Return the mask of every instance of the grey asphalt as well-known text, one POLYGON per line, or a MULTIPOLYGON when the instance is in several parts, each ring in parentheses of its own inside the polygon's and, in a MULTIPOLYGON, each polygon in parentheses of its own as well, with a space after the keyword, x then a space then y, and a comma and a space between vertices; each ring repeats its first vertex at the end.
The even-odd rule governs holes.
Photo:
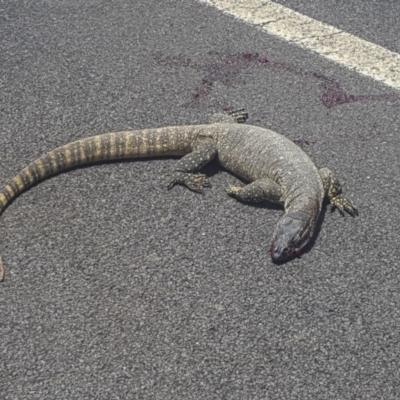
POLYGON ((400 353, 400 286, 399 125, 400 119, 398 93, 378 83, 254 29, 197 2, 141 0, 134 1, 42 0, 34 2, 0 2, 0 181, 5 182, 37 156, 64 143, 102 132, 177 124, 205 122, 214 111, 245 106, 250 114, 250 123, 274 129, 300 144, 318 165, 333 168, 346 185, 346 192, 357 204, 361 215, 355 219, 324 210, 315 243, 302 257, 279 267, 271 262, 268 252, 271 237, 282 210, 239 204, 225 195, 224 187, 240 181, 214 164, 205 169, 213 185, 201 196, 179 187, 167 192, 164 182, 175 160, 163 159, 103 164, 74 170, 44 181, 16 199, 1 217, 0 247, 6 267, 6 280, 0 287, 0 399, 398 399, 400 395, 399 359, 400 353))

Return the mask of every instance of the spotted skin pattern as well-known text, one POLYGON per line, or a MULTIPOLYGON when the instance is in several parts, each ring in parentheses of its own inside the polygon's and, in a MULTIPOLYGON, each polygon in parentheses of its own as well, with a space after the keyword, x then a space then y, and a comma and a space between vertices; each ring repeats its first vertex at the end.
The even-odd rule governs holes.
POLYGON ((228 195, 240 201, 245 202, 254 203, 265 202, 265 201, 278 204, 283 204, 282 196, 283 194, 280 186, 272 180, 268 178, 264 178, 255 181, 243 187, 234 186, 230 186, 227 190, 228 195))
POLYGON ((338 179, 335 175, 330 169, 326 168, 319 169, 319 171, 323 184, 325 193, 325 197, 327 197, 330 203, 332 212, 336 207, 343 217, 345 211, 354 216, 358 216, 358 211, 350 200, 345 197, 342 192, 342 186, 338 179))
POLYGON ((209 186, 208 178, 203 174, 192 174, 202 168, 206 164, 214 159, 217 153, 217 147, 215 141, 209 138, 200 136, 197 142, 193 147, 193 151, 189 154, 181 158, 175 165, 174 172, 171 177, 168 187, 169 190, 176 184, 181 184, 186 186, 193 191, 200 192, 202 191, 204 187, 209 186))
MULTIPOLYGON (((343 196, 340 183, 330 170, 324 168, 318 171, 312 161, 300 148, 280 134, 264 128, 237 123, 245 122, 249 115, 242 109, 228 114, 216 114, 210 124, 201 125, 174 126, 151 129, 107 133, 86 138, 67 144, 49 152, 31 163, 7 183, 0 192, 0 213, 22 192, 41 180, 74 167, 107 160, 130 159, 164 156, 183 156, 176 164, 171 176, 167 183, 169 190, 176 184, 181 184, 196 192, 201 192, 209 183, 205 175, 198 172, 204 165, 216 158, 222 166, 251 183, 243 187, 232 186, 226 190, 230 196, 244 202, 254 202, 267 201, 282 204, 285 210, 285 216, 279 221, 272 240, 271 255, 274 262, 284 261, 298 255, 312 237, 321 209, 323 198, 328 197, 332 207, 338 208, 341 213, 347 212, 355 217, 357 211, 352 202, 343 196)), ((4 279, 3 262, 0 255, 0 282, 4 279)))

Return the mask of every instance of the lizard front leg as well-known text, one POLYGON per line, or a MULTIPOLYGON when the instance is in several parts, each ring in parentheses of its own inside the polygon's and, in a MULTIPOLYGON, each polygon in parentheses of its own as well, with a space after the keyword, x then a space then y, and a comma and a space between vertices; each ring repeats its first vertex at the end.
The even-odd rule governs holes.
POLYGON ((358 215, 358 211, 355 206, 350 199, 343 196, 342 191, 342 186, 334 173, 330 169, 326 168, 319 169, 319 171, 323 184, 325 193, 325 197, 327 197, 331 205, 331 210, 337 208, 342 215, 344 215, 344 211, 348 212, 350 215, 354 216, 358 215))
MULTIPOLYGON (((199 139, 193 148, 193 151, 180 159, 175 166, 173 174, 168 185, 168 189, 170 189, 177 184, 183 185, 196 192, 201 192, 205 186, 210 186, 207 178, 204 174, 196 173, 193 173, 199 170, 206 164, 214 159, 217 154, 217 147, 215 141, 209 137, 199 138, 199 139)), ((212 116, 210 123, 244 123, 248 117, 248 113, 243 109, 239 109, 226 114, 217 113, 212 116)))
POLYGON ((203 188, 209 185, 208 179, 204 174, 194 173, 199 170, 206 164, 214 159, 217 154, 217 146, 214 140, 210 138, 200 138, 194 146, 192 152, 184 156, 176 163, 173 174, 168 185, 168 189, 171 189, 174 185, 179 184, 183 185, 196 192, 202 192, 203 188))
POLYGON ((268 178, 263 178, 255 181, 243 187, 234 186, 230 186, 227 190, 228 195, 235 198, 240 201, 245 202, 250 202, 254 203, 267 201, 278 204, 283 204, 281 187, 277 183, 272 180, 268 178))

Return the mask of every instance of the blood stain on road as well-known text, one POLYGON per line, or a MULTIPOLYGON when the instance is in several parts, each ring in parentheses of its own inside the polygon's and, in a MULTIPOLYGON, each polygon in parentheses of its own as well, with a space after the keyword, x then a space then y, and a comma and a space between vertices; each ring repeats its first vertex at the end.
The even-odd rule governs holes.
POLYGON ((378 101, 391 102, 400 100, 400 95, 390 94, 385 94, 375 95, 369 94, 359 95, 349 94, 341 87, 339 82, 324 75, 318 72, 304 70, 293 64, 281 62, 273 61, 256 53, 242 53, 230 55, 224 55, 210 52, 209 55, 213 57, 210 61, 202 63, 195 62, 188 58, 180 57, 167 57, 157 59, 160 64, 172 66, 188 67, 203 71, 205 74, 202 80, 201 85, 196 88, 192 96, 192 101, 198 101, 212 92, 213 86, 217 81, 227 86, 231 86, 245 83, 241 76, 243 71, 253 68, 272 68, 277 70, 288 71, 294 74, 314 79, 320 83, 323 89, 320 99, 323 105, 329 109, 345 104, 360 102, 374 102, 378 101))

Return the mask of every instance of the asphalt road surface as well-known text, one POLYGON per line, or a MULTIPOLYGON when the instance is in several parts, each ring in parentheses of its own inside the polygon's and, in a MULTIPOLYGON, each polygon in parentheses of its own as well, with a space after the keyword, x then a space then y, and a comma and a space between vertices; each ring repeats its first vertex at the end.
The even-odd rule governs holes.
MULTIPOLYGON (((276 130, 301 145, 319 167, 331 167, 346 185, 346 194, 356 202, 361 216, 344 218, 325 207, 315 242, 303 256, 279 267, 271 262, 268 251, 274 227, 283 212, 280 208, 245 206, 226 196, 224 188, 240 180, 213 164, 205 169, 213 185, 201 196, 179 187, 167 192, 165 180, 175 161, 168 159, 108 163, 70 171, 42 182, 16 199, 1 217, 0 247, 6 267, 6 281, 0 285, 0 399, 400 399, 400 249, 399 160, 400 92, 313 53, 272 36, 204 4, 194 1, 155 1, 40 0, 33 2, 0 2, 0 182, 5 182, 36 157, 62 144, 98 133, 167 125, 206 122, 213 112, 245 106, 250 115, 249 123, 276 130)), ((368 13, 353 0, 345 13, 339 6, 333 10, 326 1, 318 13, 314 4, 296 10, 399 53, 399 28, 389 16, 400 11, 395 2, 386 2, 391 13, 368 13), (373 26, 390 26, 377 33, 373 26)), ((368 0, 369 9, 386 9, 368 0)))

